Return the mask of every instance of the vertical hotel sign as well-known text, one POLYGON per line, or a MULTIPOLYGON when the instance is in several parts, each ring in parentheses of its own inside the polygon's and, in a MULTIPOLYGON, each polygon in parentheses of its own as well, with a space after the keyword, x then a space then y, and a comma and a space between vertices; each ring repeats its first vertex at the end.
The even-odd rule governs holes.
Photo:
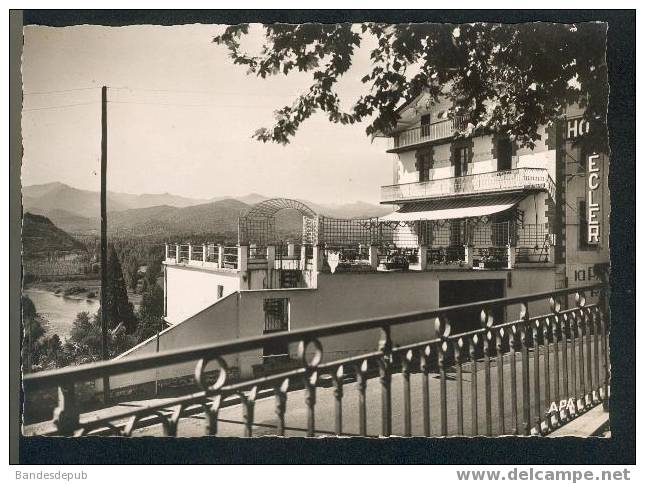
MULTIPOLYGON (((592 245, 599 245, 601 236, 600 223, 602 209, 602 182, 603 177, 602 166, 599 153, 593 152, 590 154, 584 154, 586 197, 587 244, 592 245)), ((589 133, 590 127, 589 122, 581 118, 567 119, 567 139, 572 140, 583 136, 589 133)))

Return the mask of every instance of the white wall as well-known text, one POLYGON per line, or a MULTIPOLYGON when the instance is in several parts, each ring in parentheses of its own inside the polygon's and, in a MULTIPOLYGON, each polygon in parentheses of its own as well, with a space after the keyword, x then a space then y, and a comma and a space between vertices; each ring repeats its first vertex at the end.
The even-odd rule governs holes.
MULTIPOLYGON (((506 282, 506 296, 514 296, 552 290, 555 286, 554 269, 516 269, 511 272, 511 284, 508 288, 508 271, 445 270, 441 271, 391 273, 386 272, 318 274, 318 289, 284 289, 237 292, 160 334, 160 350, 173 350, 262 334, 264 326, 263 302, 265 298, 285 297, 290 301, 290 330, 305 328, 339 322, 372 318, 437 308, 439 299, 439 280, 499 279, 506 282)), ((379 336, 378 329, 321 339, 326 360, 377 349, 379 336)), ((135 384, 189 375, 193 374, 196 361, 190 363, 111 378, 111 388, 119 388, 135 384)), ((429 320, 395 327, 392 331, 393 342, 400 345, 434 338, 434 322, 429 320)), ((243 376, 251 376, 253 365, 262 363, 261 350, 226 357, 229 366, 238 366, 243 376)), ((155 353, 157 339, 154 337, 129 351, 124 357, 155 353)), ((549 311, 547 302, 530 304, 531 315, 544 314, 549 311)), ((507 318, 518 319, 519 305, 508 309, 507 318)), ((291 349, 292 354, 296 353, 295 344, 291 349)))
POLYGON ((167 313, 166 320, 173 325, 180 322, 213 304, 217 299, 217 286, 222 284, 224 297, 240 289, 239 273, 233 271, 227 272, 220 270, 212 270, 183 266, 175 266, 170 264, 165 266, 167 271, 165 292, 167 304, 167 313))

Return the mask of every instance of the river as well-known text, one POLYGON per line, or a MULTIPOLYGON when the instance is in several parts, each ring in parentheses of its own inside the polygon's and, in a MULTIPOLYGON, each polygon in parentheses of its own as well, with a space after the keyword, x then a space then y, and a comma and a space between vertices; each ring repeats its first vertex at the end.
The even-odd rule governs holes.
POLYGON ((58 334, 62 341, 69 337, 73 322, 79 312, 86 311, 93 315, 99 308, 99 302, 98 298, 88 299, 77 299, 55 294, 49 291, 32 288, 28 288, 23 291, 25 295, 30 297, 34 304, 37 312, 47 320, 46 335, 58 334))

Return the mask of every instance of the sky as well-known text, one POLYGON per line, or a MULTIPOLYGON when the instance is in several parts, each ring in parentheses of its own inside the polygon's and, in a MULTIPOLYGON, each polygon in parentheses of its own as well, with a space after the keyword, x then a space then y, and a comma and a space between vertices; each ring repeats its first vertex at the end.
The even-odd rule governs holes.
MULTIPOLYGON (((82 26, 59 28, 32 26, 24 27, 23 73, 23 154, 22 179, 23 186, 58 181, 81 189, 100 190, 100 86, 108 85, 108 190, 127 193, 169 193, 201 199, 257 193, 269 196, 300 198, 323 203, 378 202, 380 186, 392 183, 392 162, 384 139, 371 140, 365 133, 366 123, 347 126, 331 124, 321 112, 303 123, 290 145, 264 144, 250 137, 257 128, 272 126, 274 110, 291 104, 298 93, 310 84, 310 74, 300 73, 263 79, 247 75, 245 67, 232 65, 225 48, 211 42, 223 27, 215 25, 102 27, 82 26)), ((360 79, 369 67, 369 38, 356 54, 354 64, 338 85, 345 108, 365 90, 360 79)), ((260 43, 260 27, 255 27, 248 48, 260 43)))

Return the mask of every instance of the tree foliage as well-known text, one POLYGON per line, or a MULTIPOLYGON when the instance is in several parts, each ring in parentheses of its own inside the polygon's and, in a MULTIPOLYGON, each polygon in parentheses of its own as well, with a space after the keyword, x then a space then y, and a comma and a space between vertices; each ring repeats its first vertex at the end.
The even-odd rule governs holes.
POLYGON ((133 307, 128 298, 126 285, 120 261, 114 246, 110 246, 107 271, 108 271, 108 285, 106 289, 107 297, 105 309, 108 315, 109 326, 111 330, 115 328, 122 323, 128 333, 133 333, 136 328, 136 319, 134 313, 133 307))
POLYGON ((454 104, 450 114, 469 114, 471 121, 470 129, 485 129, 511 134, 520 145, 532 147, 538 136, 538 128, 561 116, 567 104, 578 103, 585 109, 585 118, 601 126, 598 132, 605 132, 607 103, 606 25, 601 23, 553 24, 536 22, 523 24, 395 24, 365 23, 360 25, 344 24, 263 25, 264 35, 259 55, 251 55, 242 48, 242 39, 249 34, 249 24, 229 26, 213 42, 226 46, 234 63, 248 67, 248 73, 264 78, 298 71, 311 73, 312 83, 292 104, 275 111, 275 126, 257 130, 253 137, 264 142, 288 143, 303 121, 319 110, 325 112, 332 123, 350 124, 368 120, 367 135, 386 133, 394 128, 399 117, 397 109, 427 90, 435 103, 444 95, 454 104), (365 92, 354 100, 351 109, 343 110, 337 90, 338 82, 350 69, 355 54, 370 36, 377 45, 370 50, 371 67, 361 77, 365 92))

